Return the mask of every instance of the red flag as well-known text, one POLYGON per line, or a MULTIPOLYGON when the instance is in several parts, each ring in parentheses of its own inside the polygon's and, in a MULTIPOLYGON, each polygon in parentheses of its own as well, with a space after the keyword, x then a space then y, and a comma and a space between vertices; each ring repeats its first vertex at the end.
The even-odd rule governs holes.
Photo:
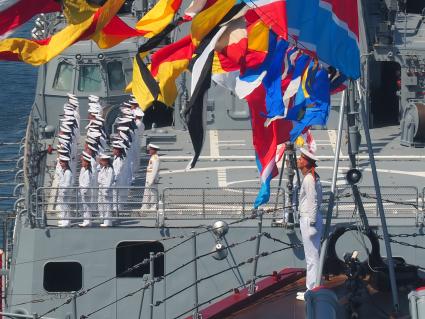
POLYGON ((59 1, 51 0, 40 0, 36 1, 32 0, 18 0, 11 5, 6 8, 2 9, 0 7, 0 39, 5 37, 18 27, 22 25, 36 15, 42 13, 48 13, 62 10, 59 1))

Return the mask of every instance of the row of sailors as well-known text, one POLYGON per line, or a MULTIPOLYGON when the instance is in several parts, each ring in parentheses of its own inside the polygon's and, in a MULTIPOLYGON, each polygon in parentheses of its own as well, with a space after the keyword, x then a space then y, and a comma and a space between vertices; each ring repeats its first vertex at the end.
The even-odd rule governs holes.
MULTIPOLYGON (((106 147, 106 140, 103 128, 97 121, 95 105, 89 105, 89 114, 90 124, 85 128, 88 128, 87 138, 81 160, 81 167, 79 179, 80 201, 81 199, 84 221, 80 226, 86 227, 91 225, 92 212, 98 208, 101 216, 104 220, 101 226, 107 227, 112 225, 111 214, 111 210, 120 210, 128 195, 128 188, 134 179, 134 174, 137 169, 140 162, 140 137, 144 130, 144 126, 142 120, 144 114, 138 106, 136 100, 132 99, 121 108, 121 117, 118 118, 118 133, 112 143, 113 161, 111 165, 109 156, 103 153, 106 147), (93 192, 92 188, 99 188, 99 192, 93 192), (99 166, 96 160, 97 156, 99 160, 99 166), (111 191, 110 187, 117 187, 111 191), (105 144, 101 143, 105 140, 105 144), (95 205, 92 203, 100 203, 95 205), (113 206, 110 204, 114 202, 113 206)), ((62 219, 59 222, 59 226, 66 227, 70 225, 70 209, 69 205, 59 207, 62 219)), ((67 158, 61 158, 66 162, 67 158)), ((62 166, 66 169, 66 163, 62 166)))
MULTIPOLYGON (((58 155, 62 155, 67 156, 71 158, 70 165, 71 169, 75 172, 77 163, 77 157, 78 141, 80 137, 80 129, 79 122, 80 124, 79 104, 78 100, 76 96, 68 92, 68 101, 64 105, 64 111, 62 116, 60 119, 60 123, 58 136, 58 155)), ((56 175, 60 174, 60 166, 58 161, 56 168, 56 175)))

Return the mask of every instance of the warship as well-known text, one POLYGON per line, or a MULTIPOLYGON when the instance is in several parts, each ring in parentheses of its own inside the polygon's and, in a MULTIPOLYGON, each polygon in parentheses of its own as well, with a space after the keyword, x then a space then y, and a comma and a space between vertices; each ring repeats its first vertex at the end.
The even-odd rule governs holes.
MULTIPOLYGON (((317 145, 318 169, 325 192, 322 207, 326 232, 321 251, 321 269, 316 288, 305 296, 306 302, 295 300, 296 292, 305 290, 305 261, 296 208, 299 174, 294 166, 295 148, 287 147, 278 177, 273 179, 270 202, 259 209, 252 209, 259 187, 258 172, 253 151, 249 112, 246 104, 221 87, 213 85, 209 92, 206 110, 207 131, 203 151, 195 168, 187 171, 186 167, 192 156, 192 147, 183 115, 188 102, 187 77, 179 79, 179 94, 172 113, 160 105, 153 106, 144 117, 146 128, 141 137, 141 157, 133 184, 125 190, 129 193, 113 213, 114 227, 100 228, 99 214, 92 212, 92 227, 78 228, 83 217, 77 184, 69 189, 68 204, 72 208, 71 227, 58 227, 58 188, 54 177, 59 119, 68 93, 76 94, 80 106, 81 148, 85 132, 89 95, 98 95, 104 108, 105 128, 109 135, 115 133, 121 104, 130 98, 123 90, 131 79, 133 58, 140 44, 137 39, 127 40, 109 50, 100 50, 90 41, 80 41, 38 70, 36 96, 20 148, 13 194, 4 197, 17 199, 4 216, 2 275, 2 316, 8 318, 329 318, 425 318, 423 299, 425 260, 424 214, 425 196, 425 8, 423 1, 401 0, 359 0, 359 14, 362 78, 350 83, 344 92, 333 96, 330 118, 326 127, 315 127, 313 132, 317 145), (159 145, 161 164, 158 194, 154 209, 142 210, 147 163, 146 147, 150 142, 159 145)), ((132 26, 153 5, 147 1, 127 1, 119 15, 132 26)), ((60 13, 38 16, 39 30, 34 30, 34 36, 56 31, 64 20, 60 13)), ((180 31, 173 33, 172 39, 179 38, 180 31)))

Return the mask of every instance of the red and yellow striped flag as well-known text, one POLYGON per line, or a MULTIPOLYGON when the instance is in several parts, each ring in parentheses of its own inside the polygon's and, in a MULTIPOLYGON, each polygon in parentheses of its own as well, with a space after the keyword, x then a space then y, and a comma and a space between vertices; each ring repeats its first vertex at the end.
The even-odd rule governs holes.
POLYGON ((177 89, 175 83, 178 76, 183 72, 187 70, 189 62, 193 55, 194 49, 190 36, 187 36, 178 41, 162 48, 153 54, 151 58, 152 63, 146 68, 139 64, 141 60, 135 59, 133 70, 133 80, 131 89, 137 100, 141 108, 145 111, 151 105, 153 101, 159 101, 168 106, 172 106, 177 96, 177 89), (145 79, 151 75, 158 85, 159 92, 145 79), (150 75, 145 73, 150 71, 150 75))
POLYGON ((41 41, 15 38, 6 39, 0 42, 0 60, 20 61, 34 65, 40 65, 46 63, 62 52, 67 48, 76 42, 81 40, 90 39, 102 30, 111 20, 116 14, 121 7, 125 0, 109 0, 103 6, 99 8, 85 19, 78 19, 78 15, 72 17, 78 21, 82 21, 76 24, 70 24, 62 30, 50 38, 41 41))

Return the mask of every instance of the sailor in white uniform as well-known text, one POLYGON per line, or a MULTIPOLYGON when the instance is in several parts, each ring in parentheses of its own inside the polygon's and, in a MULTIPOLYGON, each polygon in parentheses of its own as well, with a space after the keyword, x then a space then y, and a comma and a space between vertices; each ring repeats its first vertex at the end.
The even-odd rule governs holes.
POLYGON ((148 147, 150 155, 151 155, 147 169, 145 187, 142 210, 155 210, 157 201, 158 191, 158 186, 160 163, 160 159, 157 153, 160 148, 154 144, 149 144, 148 147))
POLYGON ((133 143, 134 155, 133 168, 133 172, 137 172, 139 168, 140 163, 141 141, 145 128, 143 121, 144 112, 139 108, 135 108, 137 109, 134 109, 134 114, 136 118, 135 121, 137 128, 135 136, 135 139, 133 143))
MULTIPOLYGON (((322 216, 320 211, 320 207, 322 202, 322 189, 319 176, 315 171, 317 158, 311 153, 305 149, 300 149, 301 154, 297 161, 297 166, 304 177, 301 185, 299 201, 300 227, 303 243, 307 267, 306 286, 308 290, 314 289, 319 262, 320 243, 322 230, 322 216)), ((297 294, 297 300, 304 300, 304 291, 297 294)))
POLYGON ((98 174, 98 182, 99 190, 98 194, 99 208, 100 217, 109 219, 104 219, 102 224, 99 225, 102 227, 107 227, 112 226, 112 220, 110 219, 112 216, 112 188, 114 180, 114 172, 112 167, 110 163, 110 156, 105 154, 100 154, 99 159, 101 168, 98 174))
POLYGON ((61 171, 59 173, 59 180, 58 187, 57 200, 59 212, 59 216, 60 220, 58 222, 58 227, 69 227, 71 214, 70 209, 71 211, 70 203, 72 199, 70 195, 71 195, 72 177, 72 173, 69 166, 70 157, 63 155, 59 155, 59 162, 61 167, 61 171))
POLYGON ((128 192, 125 187, 128 187, 125 165, 126 160, 124 154, 124 145, 118 141, 114 141, 112 144, 113 164, 112 164, 114 171, 114 186, 115 188, 113 194, 114 206, 114 210, 118 212, 122 210, 123 206, 122 203, 127 201, 126 199, 128 192))
POLYGON ((81 201, 84 220, 83 223, 79 224, 80 227, 86 227, 91 226, 91 221, 93 206, 92 207, 93 198, 92 194, 93 194, 94 181, 93 170, 91 163, 92 158, 87 152, 83 151, 81 158, 81 168, 79 178, 79 183, 80 201, 81 201))

